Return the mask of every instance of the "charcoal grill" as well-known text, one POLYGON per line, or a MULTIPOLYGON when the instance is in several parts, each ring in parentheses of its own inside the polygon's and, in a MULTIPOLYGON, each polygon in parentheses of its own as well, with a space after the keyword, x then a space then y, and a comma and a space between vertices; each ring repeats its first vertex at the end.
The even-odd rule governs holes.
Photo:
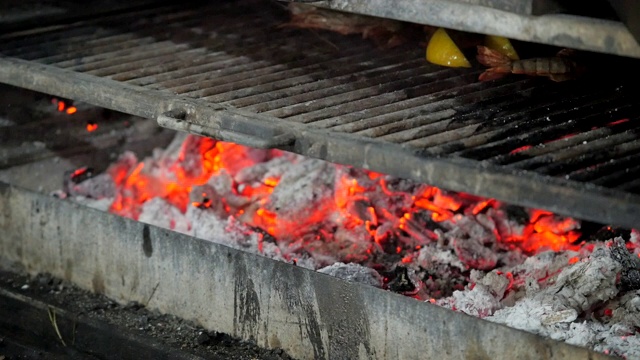
MULTIPOLYGON (((256 147, 276 147, 319 158, 409 178, 453 190, 501 199, 519 205, 542 208, 592 221, 634 227, 640 218, 639 143, 638 103, 632 100, 639 84, 617 75, 603 83, 585 80, 558 84, 541 79, 514 77, 486 84, 476 80, 482 69, 446 69, 426 63, 422 49, 412 45, 386 52, 359 38, 277 27, 288 19, 279 4, 262 1, 244 1, 179 6, 171 3, 135 4, 82 17, 72 11, 45 22, 46 15, 5 19, 0 62, 0 81, 10 84, 157 120, 163 126, 256 147), (41 20, 45 26, 32 27, 41 20)), ((514 26, 506 35, 559 45, 565 45, 638 57, 638 47, 622 23, 567 15, 527 16, 526 9, 504 9, 481 6, 485 14, 494 12, 532 22, 525 32, 513 33, 522 27, 514 26), (551 22, 570 32, 582 33, 575 23, 600 34, 596 37, 554 36, 545 37, 536 31, 549 28, 551 22)), ((402 7, 384 7, 381 1, 363 2, 330 2, 324 6, 417 21, 430 22, 429 6, 444 12, 452 3, 406 1, 402 7), (405 6, 415 6, 413 13, 405 6)), ((462 29, 501 33, 499 28, 470 26, 462 29)), ((459 23, 443 18, 433 24, 454 26, 459 23)), ((479 5, 458 6, 454 8, 470 11, 479 5)))
MULTIPOLYGON (((482 69, 446 69, 425 63, 423 49, 410 45, 387 51, 357 37, 277 27, 288 19, 280 4, 257 0, 179 4, 155 1, 103 2, 99 8, 68 2, 31 1, 1 16, 0 82, 157 120, 162 126, 256 147, 277 148, 417 180, 449 189, 490 197, 604 223, 638 227, 640 216, 638 108, 633 96, 639 85, 622 71, 606 71, 605 82, 584 80, 557 84, 543 79, 512 77, 484 84, 476 80, 482 69)), ((137 300, 162 311, 201 321, 204 326, 270 347, 281 347, 301 358, 353 358, 449 357, 508 358, 607 358, 600 354, 472 318, 371 287, 351 284, 287 264, 189 237, 0 183, 0 259, 18 262, 31 272, 48 272, 122 301, 137 300)), ((540 7, 541 1, 405 1, 391 8, 386 1, 335 1, 315 3, 326 7, 582 49, 635 58, 640 56, 640 48, 624 25, 615 21, 559 14, 533 17, 554 7, 540 7), (501 15, 504 22, 487 21, 501 15)), ((43 154, 11 155, 0 160, 0 167, 30 162, 43 154)), ((100 146, 115 147, 120 129, 113 123, 114 131, 100 146)), ((145 125, 135 127, 133 142, 145 143, 145 125)), ((95 146, 81 141, 70 150, 78 154, 95 146)), ((11 140, 11 128, 0 135, 11 140)), ((136 144, 146 150, 151 144, 136 144)))

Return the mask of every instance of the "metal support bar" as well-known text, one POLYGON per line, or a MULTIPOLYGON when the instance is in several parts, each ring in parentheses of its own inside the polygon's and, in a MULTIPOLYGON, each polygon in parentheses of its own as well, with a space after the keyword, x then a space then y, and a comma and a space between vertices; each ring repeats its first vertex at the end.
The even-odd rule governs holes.
POLYGON ((485 6, 484 1, 418 0, 397 1, 390 7, 388 0, 366 0, 362 1, 342 0, 315 1, 313 5, 337 10, 448 28, 476 33, 498 35, 514 39, 590 51, 640 58, 640 46, 624 24, 620 22, 573 15, 555 14, 536 16, 507 11, 498 7, 485 6))

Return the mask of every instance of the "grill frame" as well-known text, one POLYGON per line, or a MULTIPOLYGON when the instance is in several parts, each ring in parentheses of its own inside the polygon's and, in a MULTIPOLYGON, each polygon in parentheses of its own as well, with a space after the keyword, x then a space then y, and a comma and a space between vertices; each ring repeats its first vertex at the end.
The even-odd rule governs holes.
MULTIPOLYGON (((347 71, 337 71, 336 79, 345 79, 341 89, 327 101, 334 101, 327 111, 319 109, 315 118, 301 111, 307 96, 326 88, 319 76, 336 64, 371 55, 359 51, 372 47, 352 38, 336 38, 340 45, 353 44, 353 48, 335 60, 320 51, 314 50, 325 63, 294 57, 274 64, 266 54, 279 50, 277 46, 256 49, 248 46, 270 36, 263 34, 246 40, 247 49, 242 53, 240 45, 225 52, 224 43, 188 36, 173 49, 183 51, 174 55, 163 47, 174 44, 171 39, 185 29, 176 23, 166 24, 158 20, 153 25, 166 31, 159 33, 150 32, 159 52, 154 49, 119 58, 123 64, 113 64, 113 60, 100 60, 109 53, 99 53, 83 57, 88 62, 73 64, 73 51, 40 59, 42 63, 4 56, 0 57, 0 82, 75 100, 147 118, 158 119, 162 126, 256 147, 276 147, 312 157, 395 175, 448 189, 497 199, 523 206, 547 209, 554 212, 596 222, 629 227, 640 227, 640 195, 550 176, 494 163, 444 155, 456 153, 456 143, 448 140, 446 149, 422 151, 418 148, 337 130, 368 131, 373 135, 381 127, 397 131, 388 136, 399 136, 396 125, 414 121, 417 117, 393 118, 414 111, 423 123, 405 131, 420 130, 419 126, 436 126, 435 137, 469 135, 459 144, 502 136, 503 129, 495 121, 508 119, 529 128, 514 134, 503 141, 522 140, 536 131, 537 123, 528 117, 517 118, 531 109, 524 106, 512 113, 484 119, 471 109, 453 128, 449 120, 461 106, 459 99, 465 96, 472 100, 485 91, 498 96, 486 100, 485 105, 495 101, 506 106, 518 103, 507 98, 517 95, 526 106, 528 91, 539 92, 554 88, 532 80, 513 79, 490 85, 470 81, 480 71, 435 70, 422 75, 421 79, 461 84, 454 98, 449 97, 446 87, 426 92, 414 76, 393 80, 385 70, 414 63, 416 59, 394 64, 398 56, 391 54, 371 66, 364 64, 357 74, 370 74, 371 78, 350 79, 347 71), (167 70, 183 74, 179 68, 182 59, 191 59, 195 56, 204 58, 180 78, 165 78, 174 89, 205 97, 198 99, 155 88, 153 81, 145 87, 106 78, 113 69, 124 69, 124 73, 110 73, 121 79, 136 75, 139 81, 155 76, 130 67, 157 63, 167 58, 167 70), (260 107, 273 91, 288 91, 287 95, 300 101, 263 114, 229 106, 235 96, 246 106, 260 107), (208 67, 208 86, 191 88, 187 81, 201 76, 200 67, 208 67), (409 84, 418 94, 411 98, 393 89, 396 84, 409 84), (370 121, 377 115, 380 121, 377 128, 359 129, 363 115, 370 121), (370 84, 379 79, 387 79, 381 86, 389 86, 388 92, 374 93, 370 84), (381 101, 364 111, 359 100, 369 95, 381 101), (291 71, 306 82, 288 87, 291 71), (244 72, 251 69, 259 71, 253 78, 244 72), (351 113, 343 115, 345 106, 353 106, 351 113), (245 57, 247 62, 233 63, 236 59, 245 57), (358 80, 362 82, 362 88, 354 87, 358 80), (406 104, 417 104, 413 107, 400 108, 406 104), (309 91, 295 93, 300 87, 309 91), (59 67, 61 62, 72 70, 59 67), (227 103, 212 102, 213 98, 227 103), (346 94, 354 98, 341 99, 346 94), (96 72, 104 77, 90 75, 96 72)), ((63 34, 68 29, 78 32, 88 23, 109 24, 109 16, 38 34, 24 45, 28 50, 21 55, 28 58, 44 52, 36 36, 50 36, 57 45, 65 40, 63 34)), ((126 51, 109 42, 99 45, 117 55, 145 45, 126 41, 126 51)), ((635 143, 631 139, 637 127, 620 132, 628 141, 618 144, 632 150, 635 143)), ((162 16, 188 24, 189 17, 178 12, 162 16)), ((85 35, 82 44, 100 43, 102 34, 85 35)), ((504 155, 500 161, 516 161, 524 154, 504 155)), ((568 154, 580 155, 580 144, 567 147, 568 154)), ((605 93, 624 105, 624 100, 616 97, 616 89, 606 89, 605 93)), ((562 113, 572 102, 560 102, 557 112, 562 113)), ((230 31, 241 28, 241 24, 225 24, 230 31)), ((544 153, 545 147, 535 147, 526 151, 544 153)), ((593 131, 607 134, 610 129, 602 126, 593 131)), ((277 39, 278 46, 286 46, 288 39, 277 39)), ((582 112, 589 110, 582 103, 578 103, 582 112)), ((403 70, 408 74, 420 67, 403 70)), ((598 95, 587 89, 586 96, 598 95)), ((300 38, 300 33, 286 35, 300 38)), ((533 109, 543 108, 535 102, 533 109)), ((554 106, 552 97, 547 105, 554 106)))

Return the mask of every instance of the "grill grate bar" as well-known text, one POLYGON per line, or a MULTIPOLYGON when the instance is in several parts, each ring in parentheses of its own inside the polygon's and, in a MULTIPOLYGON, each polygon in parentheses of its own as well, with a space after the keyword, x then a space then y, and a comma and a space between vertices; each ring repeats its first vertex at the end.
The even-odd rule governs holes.
POLYGON ((234 57, 223 52, 219 52, 209 53, 207 49, 203 48, 197 48, 185 53, 181 53, 157 64, 153 64, 140 68, 127 71, 122 71, 117 74, 112 75, 111 79, 122 82, 142 86, 153 84, 158 77, 169 76, 168 74, 175 74, 177 77, 179 73, 184 73, 188 69, 192 69, 197 66, 215 70, 225 66, 220 64, 221 62, 232 63, 236 62, 234 57), (218 65, 217 68, 214 64, 218 65))
POLYGON ((260 84, 264 84, 283 79, 305 75, 317 78, 324 65, 330 62, 341 65, 362 57, 361 49, 355 49, 343 58, 337 59, 328 55, 320 55, 291 62, 272 65, 256 69, 250 72, 241 72, 236 74, 234 79, 227 79, 223 77, 218 77, 211 79, 168 88, 177 93, 183 93, 189 96, 206 98, 216 96, 228 91, 227 88, 237 89, 250 88, 260 84), (246 81, 232 84, 232 81, 246 81))
POLYGON ((590 164, 597 163, 628 154, 630 152, 640 149, 640 141, 636 141, 638 135, 637 132, 623 132, 625 133, 616 134, 592 141, 579 144, 558 154, 555 158, 556 160, 552 163, 537 169, 540 172, 551 175, 555 175, 582 168, 590 164))
POLYGON ((454 99, 448 99, 432 103, 420 110, 428 114, 403 119, 396 116, 392 117, 383 117, 371 128, 359 131, 358 133, 367 136, 378 136, 384 140, 398 143, 421 139, 444 131, 448 131, 476 124, 480 124, 495 118, 497 113, 508 107, 519 108, 525 101, 525 96, 519 97, 513 95, 530 93, 533 82, 522 82, 518 84, 511 84, 507 86, 482 90, 478 92, 460 96, 454 99), (438 115, 434 116, 433 110, 436 114, 443 112, 453 113, 450 117, 442 118, 438 115), (472 105, 459 105, 466 102, 472 103, 472 105), (488 99, 472 102, 479 98, 488 99), (384 125, 376 125, 380 122, 384 125))
POLYGON ((369 86, 357 89, 351 87, 350 91, 340 93, 319 99, 312 102, 300 103, 280 109, 283 112, 296 113, 305 112, 305 121, 307 121, 315 116, 324 116, 328 113, 332 113, 344 111, 353 111, 358 106, 364 106, 361 104, 387 104, 405 96, 402 92, 390 92, 391 89, 396 89, 400 87, 413 87, 418 86, 424 82, 426 76, 420 75, 398 79, 394 77, 379 78, 380 81, 375 84, 368 83, 369 86), (379 95, 383 92, 384 96, 379 95))
POLYGON ((461 95, 486 87, 486 84, 472 83, 472 79, 478 75, 474 73, 448 78, 448 71, 434 73, 439 76, 435 77, 429 82, 416 87, 405 89, 400 89, 388 94, 382 94, 378 97, 393 96, 398 100, 391 103, 383 101, 369 101, 356 104, 352 107, 335 107, 296 115, 286 119, 307 123, 311 123, 315 126, 328 128, 333 127, 335 131, 346 131, 350 132, 365 129, 366 125, 362 128, 346 125, 348 124, 364 120, 372 117, 390 113, 403 111, 410 112, 419 106, 423 106, 436 101, 461 95), (455 91, 451 90, 450 86, 456 86, 455 91))
POLYGON ((376 72, 380 73, 379 69, 368 69, 362 66, 358 66, 357 63, 367 58, 361 53, 353 57, 327 61, 338 65, 339 68, 350 70, 350 74, 343 70, 337 70, 331 74, 335 77, 326 80, 322 79, 324 72, 323 68, 313 72, 305 72, 299 76, 289 77, 287 72, 279 72, 272 82, 269 78, 262 79, 261 85, 252 86, 248 91, 235 91, 231 89, 213 96, 206 97, 206 100, 216 102, 225 102, 230 101, 230 105, 240 107, 248 102, 246 97, 252 97, 254 104, 256 100, 254 96, 262 95, 263 98, 284 100, 285 104, 292 104, 321 99, 335 94, 344 93, 350 89, 357 90, 376 83, 380 86, 387 84, 400 75, 404 79, 421 75, 421 69, 410 65, 415 65, 417 61, 404 62, 397 56, 388 59, 390 64, 395 60, 396 65, 388 65, 387 69, 409 65, 407 70, 400 70, 396 75, 382 74, 376 77, 370 77, 366 80, 352 82, 345 86, 335 85, 341 82, 335 78, 356 78, 362 73, 372 74, 376 72), (293 96, 283 99, 288 94, 300 94, 300 89, 306 86, 307 90, 300 95, 307 100, 293 102, 293 96), (297 91, 292 91, 290 87, 297 87, 297 91), (324 85, 327 86, 334 85, 328 88, 320 88, 324 85), (353 65, 347 66, 351 60, 353 65), (308 89, 317 89, 312 92, 308 89))
POLYGON ((631 173, 630 175, 635 179, 623 185, 616 187, 618 189, 624 191, 632 192, 636 192, 640 190, 640 178, 635 176, 638 174, 631 173))
MULTIPOLYGON (((526 150, 522 152, 524 159, 510 163, 509 165, 517 168, 530 170, 539 168, 551 163, 564 160, 570 157, 574 147, 583 145, 584 141, 574 143, 559 137, 554 141, 559 142, 558 147, 555 151, 551 152, 537 151, 541 153, 537 156, 526 158, 526 150)), ((626 115, 625 111, 630 110, 630 106, 620 104, 619 108, 607 114, 610 118, 605 118, 603 114, 588 116, 582 119, 580 124, 576 125, 576 122, 567 123, 540 131, 553 133, 553 130, 561 130, 566 133, 565 137, 571 137, 575 134, 581 132, 581 129, 588 130, 590 126, 597 125, 600 121, 604 119, 603 123, 609 122, 620 117, 621 114, 626 115)), ((594 140, 586 144, 594 144, 594 140)), ((607 104, 599 103, 600 107, 607 104)), ((605 139, 612 135, 607 135, 605 139)))
MULTIPOLYGON (((132 15, 131 17, 118 18, 116 23, 122 22, 126 19, 133 23, 129 31, 123 33, 117 29, 97 26, 93 24, 86 24, 78 27, 64 28, 63 30, 38 34, 30 38, 17 37, 7 41, 3 45, 8 50, 7 55, 15 56, 19 56, 26 59, 35 59, 39 57, 35 54, 47 53, 53 51, 60 53, 65 54, 69 51, 75 50, 77 46, 84 47, 87 43, 98 44, 108 43, 117 39, 117 37, 135 37, 137 32, 144 31, 145 27, 150 30, 156 28, 149 28, 149 24, 137 24, 138 17, 132 15), (58 51, 62 49, 67 51, 58 51), (45 49, 42 45, 46 45, 45 49)), ((147 17, 152 15, 154 11, 150 11, 142 15, 147 17)), ((176 11, 179 15, 192 13, 190 12, 182 12, 176 11)), ((165 22, 174 17, 173 16, 165 18, 165 22)))
POLYGON ((594 129, 574 135, 569 137, 565 137, 551 141, 541 145, 537 145, 521 152, 524 154, 516 153, 508 157, 512 160, 520 156, 532 158, 538 156, 542 156, 546 154, 557 152, 570 147, 607 137, 613 134, 626 131, 632 128, 631 124, 614 125, 606 124, 603 126, 594 127, 594 129))
MULTIPOLYGON (((621 174, 627 173, 627 168, 632 167, 640 162, 640 153, 634 153, 615 159, 609 159, 605 162, 604 162, 574 171, 566 175, 570 179, 582 182, 590 182, 598 185, 615 187, 618 183, 617 178, 621 174), (608 177, 615 178, 616 181, 610 180, 608 177)), ((629 180, 621 178, 623 182, 629 180)))
POLYGON ((473 123, 467 126, 459 127, 440 134, 436 133, 425 137, 410 141, 410 144, 424 148, 426 152, 432 155, 450 153, 463 149, 477 147, 507 137, 518 136, 525 131, 533 132, 547 125, 546 116, 541 116, 535 113, 536 111, 546 115, 550 109, 552 111, 549 116, 556 114, 562 114, 565 109, 561 106, 555 108, 552 100, 547 103, 541 102, 539 108, 535 109, 533 113, 530 113, 526 110, 521 110, 505 117, 501 117, 491 121, 473 123), (510 126, 503 126, 508 123, 510 126))
MULTIPOLYGON (((560 150, 571 143, 569 137, 587 130, 591 130, 592 124, 587 124, 581 117, 588 116, 593 112, 612 107, 615 103, 624 104, 618 97, 595 92, 590 94, 583 94, 574 98, 572 102, 579 102, 582 106, 566 109, 572 105, 565 103, 557 103, 552 99, 550 104, 545 105, 530 113, 524 113, 522 129, 520 123, 508 122, 509 125, 518 125, 518 132, 509 136, 496 137, 486 144, 455 152, 455 155, 481 160, 488 160, 494 163, 503 164, 510 164, 531 157, 544 154, 548 152, 560 150), (541 144, 545 146, 536 146, 541 144), (577 119, 581 119, 578 123, 577 119)), ((600 125, 599 118, 595 117, 591 119, 596 124, 600 125)), ((520 116, 524 112, 520 111, 520 116)))
MULTIPOLYGON (((415 67, 417 61, 403 62, 404 54, 385 57, 385 63, 378 67, 373 68, 363 65, 359 61, 355 61, 349 66, 339 67, 333 71, 330 78, 320 79, 320 75, 324 73, 323 71, 309 74, 310 82, 304 82, 305 77, 291 78, 283 82, 283 87, 279 89, 279 84, 272 84, 274 91, 267 93, 260 93, 255 95, 234 99, 231 105, 251 111, 264 112, 282 108, 296 104, 305 103, 352 90, 359 89, 371 83, 378 81, 388 82, 390 78, 401 75, 407 77, 420 74, 424 70, 415 67), (408 65, 408 70, 401 70, 399 75, 394 72, 408 65)), ((215 96, 205 98, 210 101, 224 101, 224 99, 215 96)), ((368 55, 360 54, 356 59, 366 59, 368 55)))
MULTIPOLYGON (((180 70, 167 74, 163 74, 145 79, 137 79, 131 83, 138 84, 148 80, 154 82, 153 86, 157 88, 168 89, 177 93, 181 93, 192 92, 188 95, 193 97, 206 94, 206 88, 222 83, 226 83, 227 79, 222 80, 221 76, 237 73, 245 74, 248 78, 276 71, 284 71, 300 65, 308 64, 312 64, 312 60, 293 57, 287 61, 283 61, 274 64, 268 60, 268 55, 261 51, 258 53, 248 53, 241 57, 237 58, 232 58, 228 61, 225 59, 224 69, 215 74, 208 74, 203 77, 203 73, 214 69, 219 69, 216 64, 210 63, 199 65, 195 68, 186 70, 180 70)), ((309 52, 310 56, 316 55, 328 62, 331 56, 323 55, 319 53, 309 52)), ((343 56, 348 57, 363 49, 356 47, 349 52, 346 52, 343 56)))
MULTIPOLYGON (((635 165, 632 164, 624 169, 600 178, 593 183, 603 186, 619 187, 624 185, 630 182, 629 179, 634 179, 630 181, 632 182, 639 177, 640 171, 640 165, 635 165)), ((638 153, 632 155, 635 161, 634 164, 637 164, 640 157, 638 153)))

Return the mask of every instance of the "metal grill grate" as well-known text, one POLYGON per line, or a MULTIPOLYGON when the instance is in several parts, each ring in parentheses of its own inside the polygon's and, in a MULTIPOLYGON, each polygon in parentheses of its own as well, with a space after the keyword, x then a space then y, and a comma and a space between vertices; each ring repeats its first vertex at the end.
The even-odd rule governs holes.
POLYGON ((100 16, 62 26, 1 36, 0 81, 145 117, 157 118, 162 125, 254 146, 285 148, 299 153, 411 178, 454 190, 494 197, 521 205, 544 208, 590 220, 628 226, 640 226, 640 140, 640 107, 634 96, 640 85, 621 77, 560 83, 514 76, 495 82, 483 83, 476 81, 481 69, 446 69, 426 63, 423 50, 415 44, 392 50, 383 50, 357 37, 277 27, 288 19, 285 12, 276 4, 259 0, 188 6, 165 5, 100 16))

